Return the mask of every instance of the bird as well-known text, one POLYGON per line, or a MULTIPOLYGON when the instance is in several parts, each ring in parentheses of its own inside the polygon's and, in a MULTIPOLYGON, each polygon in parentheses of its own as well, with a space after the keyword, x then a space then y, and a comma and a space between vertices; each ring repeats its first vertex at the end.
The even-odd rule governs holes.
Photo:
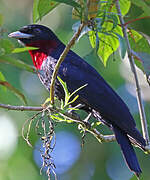
MULTIPOLYGON (((132 144, 137 144, 140 148, 144 149, 146 145, 146 142, 137 128, 135 121, 127 106, 121 98, 110 86, 96 70, 89 64, 77 54, 70 49, 61 65, 58 72, 58 76, 67 84, 68 91, 71 93, 83 85, 87 84, 87 86, 81 89, 78 93, 79 97, 72 105, 73 106, 80 104, 82 105, 82 109, 88 113, 91 113, 96 119, 101 121, 111 129, 115 133, 116 140, 120 147, 124 158, 127 165, 132 172, 138 177, 139 177, 142 172, 136 155, 132 144)), ((66 47, 64 43, 60 41, 56 35, 47 27, 42 25, 36 24, 32 24, 21 27, 18 31, 10 33, 8 36, 12 38, 16 38, 19 42, 25 46, 30 47, 37 47, 37 49, 29 50, 33 63, 33 64, 37 70, 39 78, 42 83, 48 91, 50 91, 50 87, 52 75, 56 64, 61 54, 66 47)), ((56 79, 55 88, 55 96, 59 99, 64 99, 64 91, 58 79, 56 79)))

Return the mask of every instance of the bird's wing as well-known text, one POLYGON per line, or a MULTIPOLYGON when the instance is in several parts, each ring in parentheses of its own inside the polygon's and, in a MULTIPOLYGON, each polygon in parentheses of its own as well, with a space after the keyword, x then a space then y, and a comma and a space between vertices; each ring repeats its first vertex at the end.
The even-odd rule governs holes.
MULTIPOLYGON (((59 71, 64 81, 66 81, 69 91, 73 91, 82 86, 86 84, 88 84, 87 86, 78 92, 79 96, 87 100, 89 105, 94 109, 96 110, 108 120, 108 121, 114 119, 115 122, 120 121, 117 123, 121 123, 120 120, 120 115, 123 116, 128 119, 132 117, 127 106, 126 105, 122 100, 115 92, 106 82, 94 68, 87 63, 77 55, 71 51, 69 55, 66 58, 59 71)), ((131 126, 135 126, 134 120, 130 120, 131 126)), ((128 120, 124 120, 126 121, 122 123, 128 123, 128 120)))
POLYGON ((141 141, 142 137, 139 132, 135 127, 136 125, 134 120, 128 108, 124 102, 122 100, 115 92, 98 73, 94 68, 87 63, 81 58, 73 52, 71 51, 67 56, 61 67, 59 71, 59 74, 64 81, 66 81, 69 91, 73 91, 82 86, 86 84, 88 84, 88 85, 78 92, 80 100, 83 100, 83 102, 89 104, 90 108, 94 109, 99 112, 101 116, 105 119, 107 123, 113 124, 117 126, 132 137, 141 141))

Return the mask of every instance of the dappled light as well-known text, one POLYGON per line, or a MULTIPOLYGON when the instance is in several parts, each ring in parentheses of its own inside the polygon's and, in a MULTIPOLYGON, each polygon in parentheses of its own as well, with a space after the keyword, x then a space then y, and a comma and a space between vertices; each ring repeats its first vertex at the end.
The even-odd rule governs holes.
MULTIPOLYGON (((55 172, 59 174, 63 174, 65 173, 72 168, 72 167, 80 157, 81 147, 80 143, 77 137, 71 133, 66 131, 61 131, 56 133, 56 144, 54 148, 51 153, 48 154, 51 156, 52 160, 56 167, 56 169, 54 169, 55 172)), ((39 168, 42 168, 43 162, 42 158, 41 157, 42 153, 44 150, 44 148, 41 142, 42 141, 37 141, 37 143, 35 144, 33 156, 35 161, 39 168)), ((43 169, 45 169, 44 167, 43 169)))
POLYGON ((133 175, 133 173, 129 171, 122 157, 122 156, 116 154, 112 154, 110 158, 107 161, 107 162, 106 166, 109 177, 113 180, 129 180, 133 175))
POLYGON ((17 128, 12 119, 7 115, 3 113, 0 113, 0 160, 5 160, 9 159, 9 157, 13 154, 17 147, 17 146, 18 138, 17 140, 18 135, 17 128))

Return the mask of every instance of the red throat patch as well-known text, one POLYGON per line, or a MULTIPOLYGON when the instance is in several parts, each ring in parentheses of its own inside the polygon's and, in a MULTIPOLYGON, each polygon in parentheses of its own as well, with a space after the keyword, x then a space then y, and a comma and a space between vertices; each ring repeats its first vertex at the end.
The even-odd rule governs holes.
POLYGON ((36 51, 29 51, 30 54, 32 58, 33 63, 36 68, 36 69, 40 70, 42 65, 43 61, 46 60, 47 56, 48 55, 43 52, 41 52, 34 50, 36 51))
POLYGON ((41 40, 39 41, 35 41, 30 44, 27 44, 27 46, 37 47, 40 49, 36 50, 29 50, 29 52, 32 58, 33 63, 37 70, 40 70, 43 62, 44 61, 46 60, 48 55, 50 55, 51 52, 57 48, 57 42, 53 40, 49 41, 50 40, 45 41, 47 40, 41 40))

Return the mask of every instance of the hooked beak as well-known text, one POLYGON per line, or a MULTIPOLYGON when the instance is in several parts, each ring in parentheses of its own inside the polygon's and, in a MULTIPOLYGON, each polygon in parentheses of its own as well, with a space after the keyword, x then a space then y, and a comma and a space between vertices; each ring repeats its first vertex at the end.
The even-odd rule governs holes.
POLYGON ((34 37, 34 35, 30 34, 23 33, 19 31, 15 31, 17 32, 13 32, 8 35, 8 37, 19 39, 28 39, 34 37))

